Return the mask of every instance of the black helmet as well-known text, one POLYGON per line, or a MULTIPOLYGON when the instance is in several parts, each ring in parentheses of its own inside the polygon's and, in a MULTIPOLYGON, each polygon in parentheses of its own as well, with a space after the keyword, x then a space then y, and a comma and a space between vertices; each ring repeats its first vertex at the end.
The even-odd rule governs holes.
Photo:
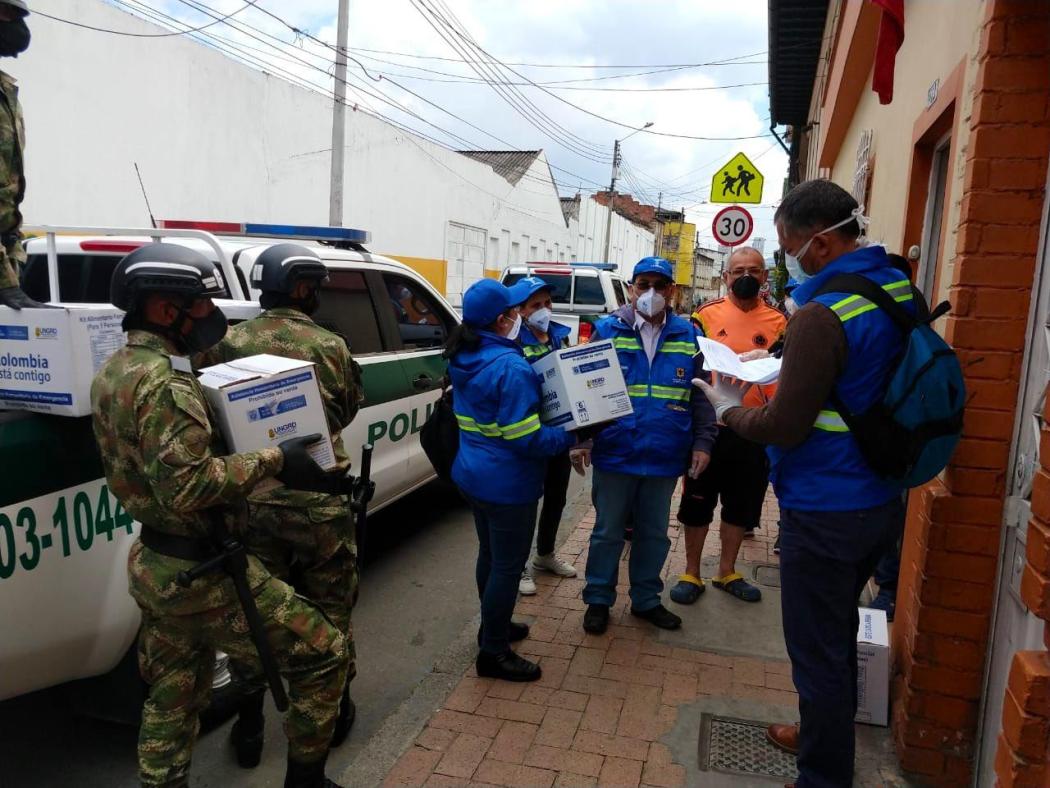
POLYGON ((29 14, 29 10, 24 0, 0 0, 0 5, 8 5, 20 12, 23 17, 27 16, 29 14))
POLYGON ((138 305, 143 295, 151 293, 166 293, 183 295, 188 299, 207 297, 221 297, 227 295, 223 277, 219 268, 199 252, 179 245, 160 243, 152 243, 140 247, 123 258, 116 267, 111 278, 110 297, 113 305, 129 313, 138 305))
POLYGON ((296 244, 284 243, 274 245, 263 251, 252 266, 250 280, 251 287, 266 293, 273 293, 289 295, 293 292, 297 283, 302 280, 314 280, 320 283, 328 281, 328 270, 315 251, 296 244))

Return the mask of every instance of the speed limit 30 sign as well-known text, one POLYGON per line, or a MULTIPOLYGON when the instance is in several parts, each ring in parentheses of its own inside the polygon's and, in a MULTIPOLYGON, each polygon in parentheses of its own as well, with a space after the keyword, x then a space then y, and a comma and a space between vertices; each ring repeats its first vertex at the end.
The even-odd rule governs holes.
POLYGON ((753 218, 747 210, 739 206, 734 205, 723 209, 715 216, 712 227, 715 239, 724 246, 735 246, 741 244, 747 240, 753 232, 754 226, 753 218))

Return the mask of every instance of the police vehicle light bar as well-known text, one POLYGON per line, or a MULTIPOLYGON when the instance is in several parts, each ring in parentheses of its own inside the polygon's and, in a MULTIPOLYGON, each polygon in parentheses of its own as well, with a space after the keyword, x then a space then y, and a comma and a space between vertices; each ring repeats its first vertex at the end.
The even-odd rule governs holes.
POLYGON ((177 220, 162 220, 158 221, 161 229, 183 229, 200 230, 225 235, 235 235, 253 237, 279 237, 293 239, 357 243, 362 244, 369 243, 371 239, 370 232, 351 228, 320 226, 308 226, 273 224, 177 220))

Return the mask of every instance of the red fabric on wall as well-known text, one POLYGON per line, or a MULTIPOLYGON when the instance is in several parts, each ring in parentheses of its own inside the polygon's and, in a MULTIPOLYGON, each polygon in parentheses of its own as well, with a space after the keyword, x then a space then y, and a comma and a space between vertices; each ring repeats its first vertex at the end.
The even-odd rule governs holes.
POLYGON ((873 4, 882 8, 882 15, 877 42, 873 69, 872 88, 879 95, 880 104, 888 104, 892 102, 895 60, 896 54, 904 40, 904 0, 870 0, 873 4))

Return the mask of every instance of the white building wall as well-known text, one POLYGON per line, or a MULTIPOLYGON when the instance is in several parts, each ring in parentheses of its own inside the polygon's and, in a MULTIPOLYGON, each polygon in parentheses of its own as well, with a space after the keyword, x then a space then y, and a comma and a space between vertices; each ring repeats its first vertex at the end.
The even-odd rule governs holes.
MULTIPOLYGON (((581 198, 580 203, 579 218, 570 220, 570 234, 575 241, 576 260, 580 262, 605 262, 605 241, 609 209, 591 198, 581 198)), ((614 213, 612 221, 609 260, 617 265, 619 273, 629 278, 635 264, 642 258, 653 254, 655 238, 652 232, 614 213)))
MULTIPOLYGON (((139 164, 155 217, 327 225, 330 162, 331 100, 240 64, 185 37, 143 38, 108 36, 37 17, 31 19, 33 42, 27 53, 2 65, 18 80, 27 126, 25 224, 148 225, 148 216, 133 166, 139 164)), ((373 251, 403 257, 443 287, 449 248, 458 225, 479 229, 482 269, 490 276, 543 240, 543 252, 571 260, 576 242, 565 222, 546 161, 542 153, 515 187, 485 165, 348 108, 344 225, 371 230, 373 251)), ((34 9, 97 27, 147 33, 160 31, 157 27, 96 0, 37 0, 34 9)), ((478 275, 476 264, 450 276, 448 291, 452 300, 478 275)))

